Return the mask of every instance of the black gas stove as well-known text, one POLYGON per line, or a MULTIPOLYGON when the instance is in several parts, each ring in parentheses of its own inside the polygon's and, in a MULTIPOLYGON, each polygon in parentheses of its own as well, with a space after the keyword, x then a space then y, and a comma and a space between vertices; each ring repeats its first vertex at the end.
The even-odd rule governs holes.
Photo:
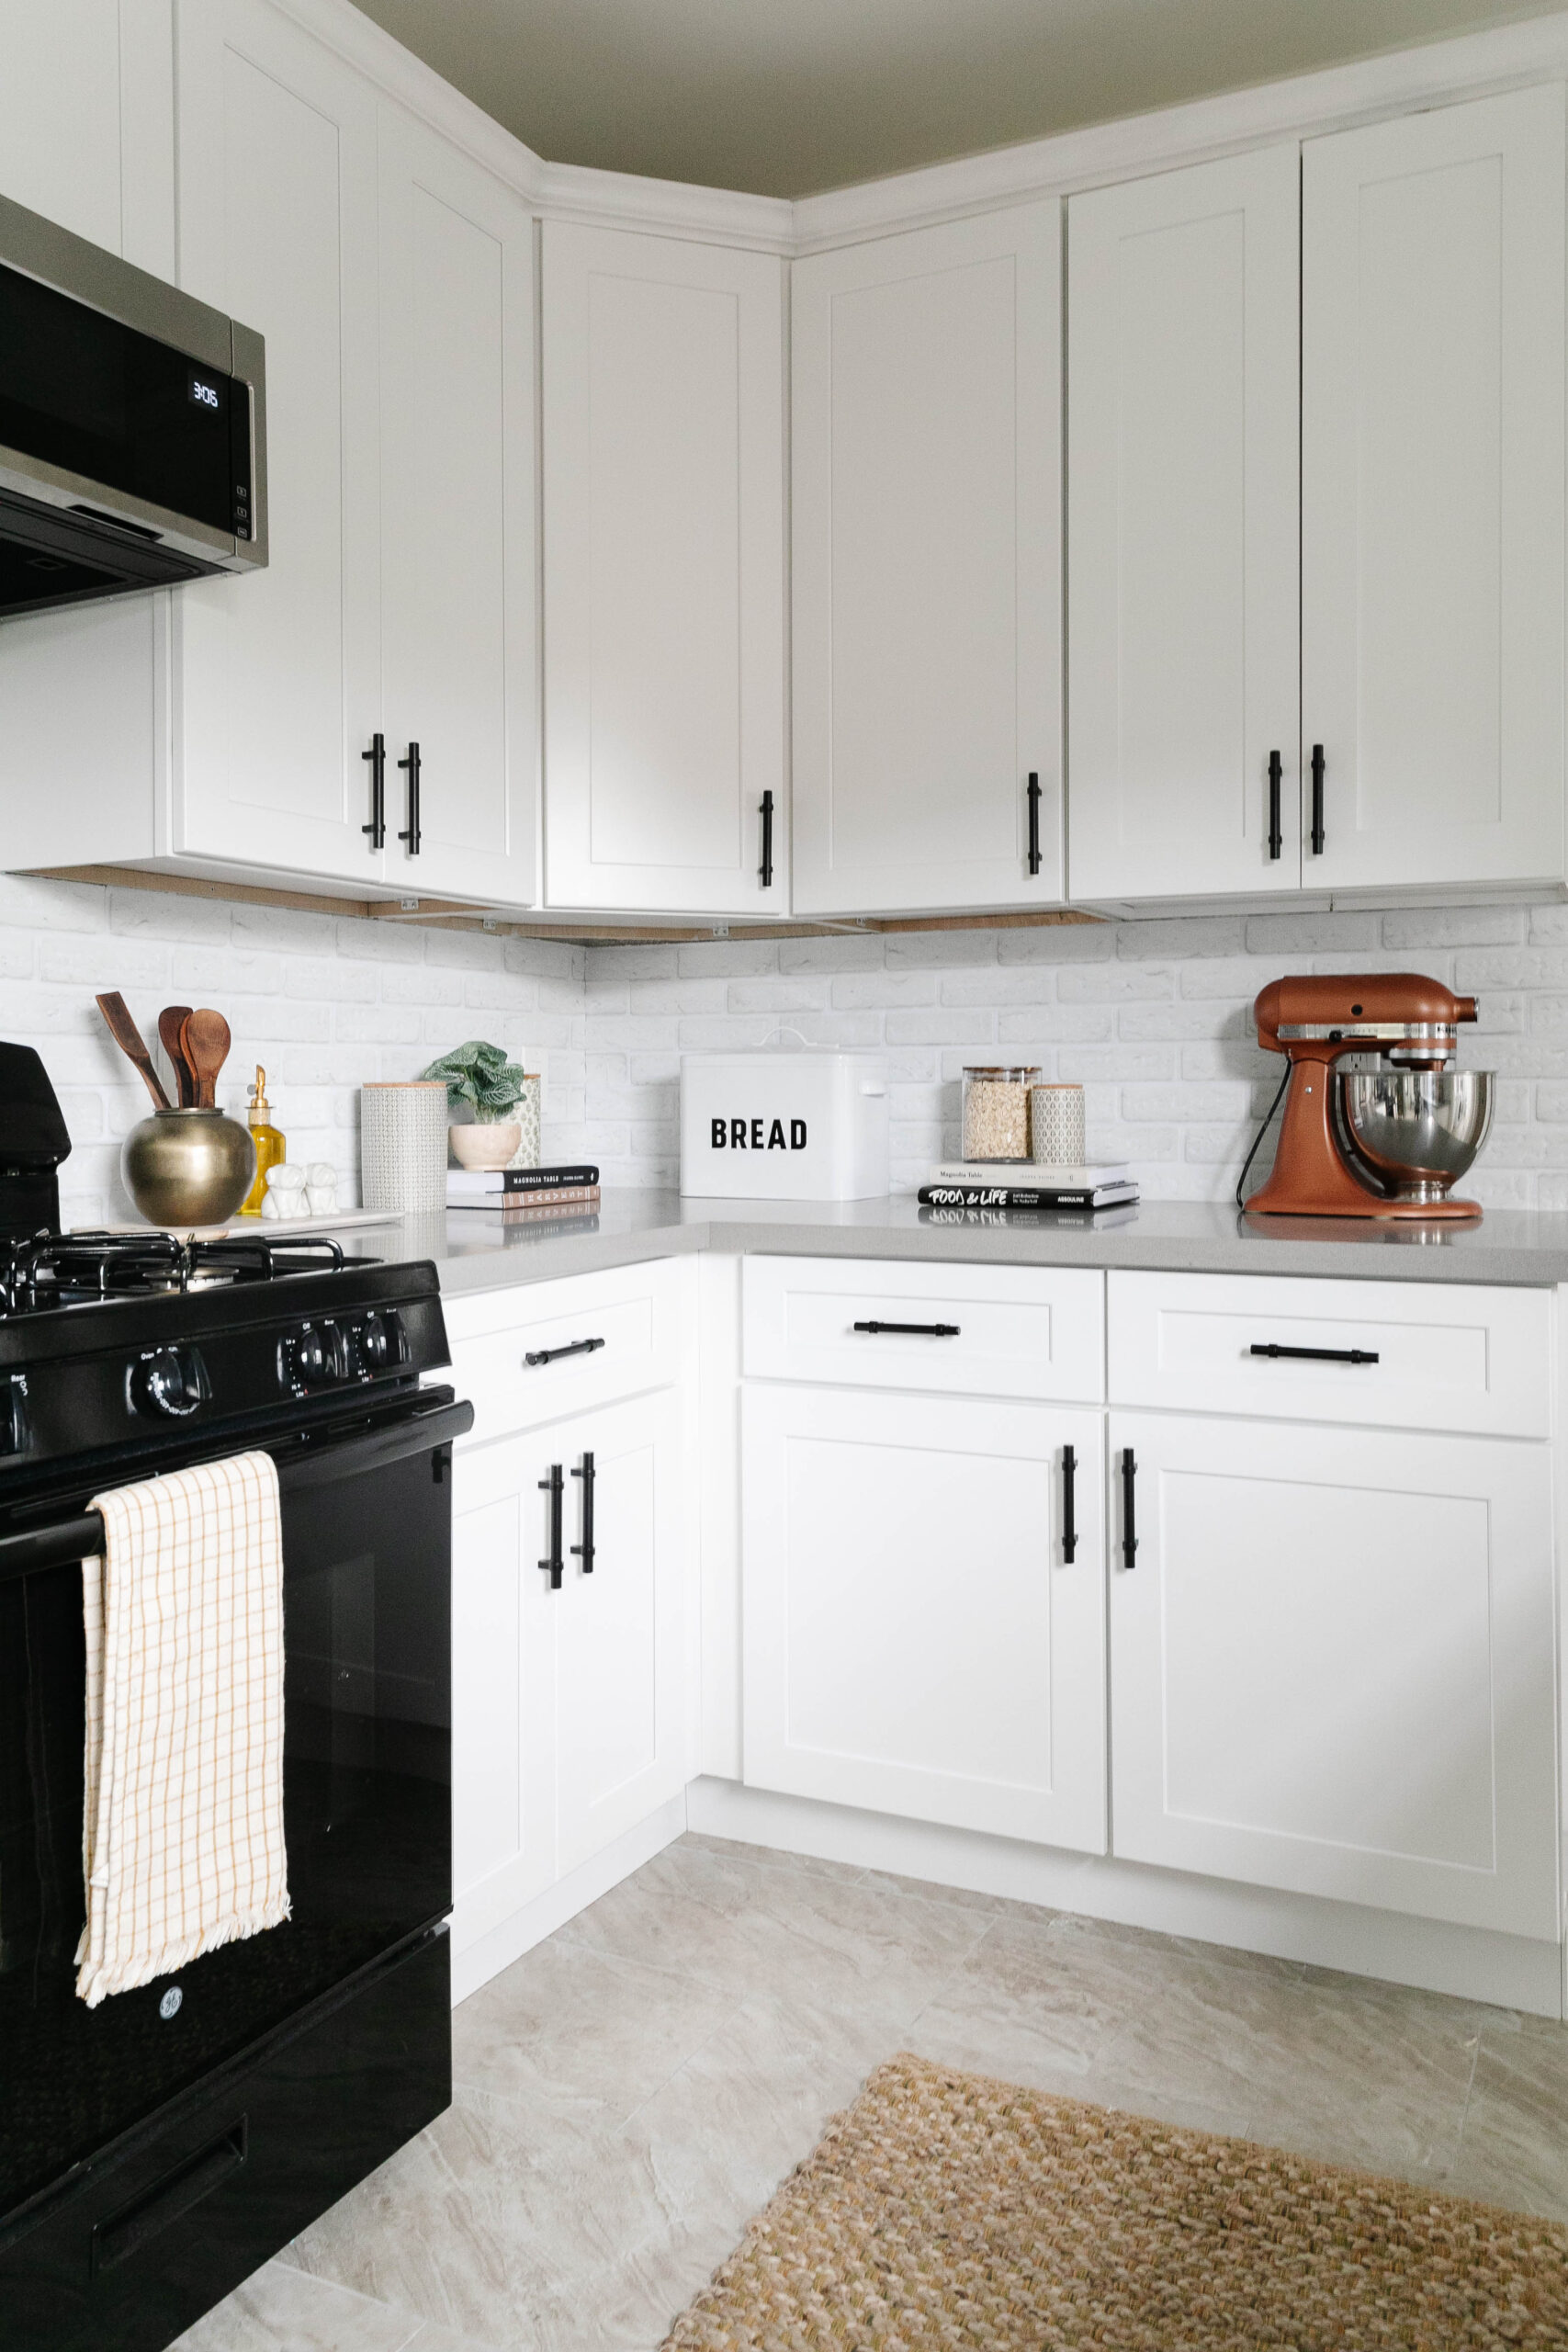
MULTIPOLYGON (((5 2352, 156 2352, 445 2107, 451 2096, 446 1915, 450 1906, 450 1450, 473 1413, 429 1376, 450 1362, 434 1267, 345 1258, 334 1240, 282 1235, 203 1242, 161 1234, 35 1230, 65 1133, 40 1067, 27 1069, 28 1117, 9 1120, 0 1085, 0 2308, 5 2352), (112 1487, 260 1446, 276 1464, 282 1509, 285 1643, 285 1826, 293 1917, 89 2011, 74 1994, 73 1953, 81 1928, 85 1675, 82 1558, 103 1547, 93 1498, 112 1487)), ((22 1053, 0 1046, 0 1080, 22 1053)))

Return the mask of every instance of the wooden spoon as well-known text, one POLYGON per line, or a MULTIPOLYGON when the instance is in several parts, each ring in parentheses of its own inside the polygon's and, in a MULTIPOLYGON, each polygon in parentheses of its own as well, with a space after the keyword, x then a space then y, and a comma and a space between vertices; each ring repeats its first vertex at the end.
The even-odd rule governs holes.
POLYGON ((152 1064, 148 1050, 122 997, 117 991, 98 995, 96 1000, 115 1040, 139 1070, 157 1108, 166 1110, 173 1107, 152 1064))
POLYGON ((230 1026, 221 1014, 209 1009, 199 1009, 187 1014, 182 1025, 182 1047, 195 1081, 197 1108, 214 1109, 216 1082, 230 1050, 231 1039, 230 1026))
POLYGON ((194 1107, 196 1100, 196 1087, 194 1075, 185 1055, 181 1035, 184 1022, 193 1009, 187 1006, 170 1006, 160 1013, 158 1026, 160 1040, 171 1064, 177 1085, 179 1106, 184 1108, 194 1107))

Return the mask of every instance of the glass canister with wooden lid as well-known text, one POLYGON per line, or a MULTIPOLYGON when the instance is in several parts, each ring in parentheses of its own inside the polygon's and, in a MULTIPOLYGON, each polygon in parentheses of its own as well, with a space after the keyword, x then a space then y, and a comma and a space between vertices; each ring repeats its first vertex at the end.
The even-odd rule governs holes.
POLYGON ((1029 1156, 1029 1092, 1032 1085, 1039 1083, 1043 1073, 1038 1066, 973 1066, 963 1069, 962 1155, 965 1161, 1026 1160, 1029 1156))

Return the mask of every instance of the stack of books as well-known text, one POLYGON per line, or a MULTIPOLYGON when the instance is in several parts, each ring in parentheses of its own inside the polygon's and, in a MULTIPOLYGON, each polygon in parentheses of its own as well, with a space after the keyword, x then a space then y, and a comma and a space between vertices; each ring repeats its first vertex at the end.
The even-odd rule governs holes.
POLYGON ((1012 1160, 1009 1161, 956 1161, 939 1165, 917 1194, 920 1204, 932 1207, 1004 1210, 1096 1210, 1135 1204, 1140 1194, 1128 1163, 1110 1162, 1066 1166, 1012 1160))
POLYGON ((478 1210, 497 1213, 509 1223, 568 1216, 579 1217, 598 1206, 600 1199, 599 1168, 586 1163, 553 1167, 514 1168, 484 1170, 449 1170, 447 1177, 447 1204, 450 1209, 478 1210))

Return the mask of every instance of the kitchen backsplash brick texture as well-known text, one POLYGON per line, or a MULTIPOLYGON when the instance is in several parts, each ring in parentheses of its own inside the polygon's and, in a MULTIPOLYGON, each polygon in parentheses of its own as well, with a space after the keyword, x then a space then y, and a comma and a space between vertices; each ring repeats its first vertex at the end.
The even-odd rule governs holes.
POLYGON ((1259 986, 1286 969, 1416 968, 1482 995, 1482 1020, 1461 1057, 1500 1072, 1497 1125, 1471 1187, 1488 1205, 1568 1209, 1568 906, 1204 917, 1099 925, 586 948, 155 893, 0 877, 0 1035, 38 1046, 60 1089, 75 1147, 62 1176, 64 1209, 77 1222, 127 1214, 117 1174, 119 1140, 145 1106, 142 1087, 106 1035, 92 997, 118 987, 150 1035, 166 1001, 216 1003, 235 1031, 222 1100, 241 1114, 255 1061, 263 1061, 292 1158, 333 1159, 356 1198, 358 1085, 367 1078, 412 1078, 443 1047, 476 1034, 490 1036, 544 1071, 547 1154, 597 1159, 608 1185, 676 1182, 679 1059, 689 1049, 756 1046, 779 1032, 885 1052, 891 1081, 894 1185, 910 1188, 938 1156, 957 1150, 958 1075, 966 1060, 1038 1061, 1046 1075, 1086 1084, 1091 1155, 1130 1159, 1149 1198, 1225 1198, 1282 1065, 1256 1048, 1247 1012, 1259 986))
POLYGON ((582 948, 159 893, 0 876, 0 1036, 38 1048, 60 1093, 74 1147, 62 1171, 62 1215, 78 1225, 132 1214, 117 1175, 120 1138, 149 1107, 141 1081, 107 1035, 93 997, 118 988, 154 1046, 157 1012, 169 1001, 215 1005, 231 1020, 234 1046, 219 1088, 221 1105, 242 1118, 256 1062, 266 1065, 269 1093, 293 1159, 331 1159, 357 1200, 358 1087, 366 1078, 414 1078, 441 1049, 477 1035, 491 1038, 543 1069, 552 1142, 576 1151, 584 1142, 585 959, 582 948))
POLYGON ((900 1190, 916 1184, 937 1157, 958 1151, 959 1076, 966 1061, 1038 1062, 1046 1076, 1085 1084, 1090 1157, 1131 1160, 1147 1198, 1212 1199, 1230 1196, 1256 1121, 1269 1102, 1284 1065, 1257 1047, 1249 1007, 1264 982, 1288 970, 1416 969, 1482 997, 1480 1023, 1463 1035, 1461 1063, 1500 1072, 1495 1126, 1469 1189, 1487 1205, 1568 1209, 1568 906, 1238 915, 1059 927, 591 949, 588 957, 587 1133, 606 1182, 657 1183, 677 1180, 678 1057, 683 1049, 757 1046, 784 1025, 811 1041, 883 1049, 891 1083, 893 1182, 900 1190))

